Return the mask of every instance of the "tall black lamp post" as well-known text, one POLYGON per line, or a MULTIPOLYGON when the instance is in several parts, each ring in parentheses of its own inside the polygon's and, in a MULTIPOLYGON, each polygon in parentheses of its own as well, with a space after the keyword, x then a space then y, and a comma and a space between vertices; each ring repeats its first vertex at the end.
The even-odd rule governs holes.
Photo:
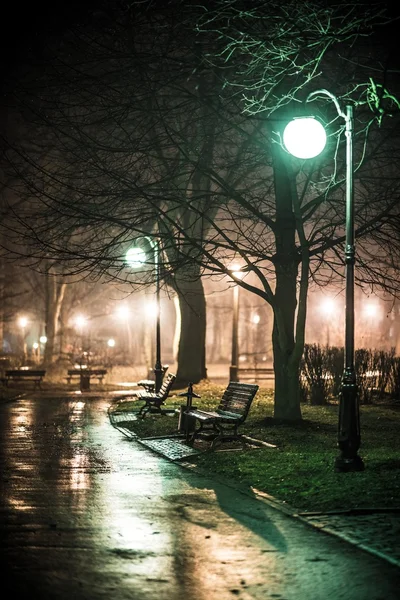
POLYGON ((238 343, 238 334, 239 312, 239 288, 236 284, 233 289, 233 307, 232 330, 232 339, 231 354, 230 377, 230 381, 238 381, 238 364, 239 360, 238 343))
MULTIPOLYGON (((161 282, 160 277, 160 249, 158 240, 146 236, 142 236, 138 239, 145 239, 150 245, 152 249, 154 257, 154 261, 156 290, 156 356, 154 369, 155 379, 155 391, 158 392, 161 387, 163 379, 163 370, 161 360, 161 335, 160 286, 161 282)), ((126 252, 126 261, 131 268, 138 268, 147 262, 147 256, 145 251, 139 246, 134 246, 126 252)))
MULTIPOLYGON (((359 403, 354 361, 354 276, 355 254, 354 215, 353 158, 353 107, 347 104, 345 113, 343 112, 336 97, 330 92, 324 89, 320 89, 309 94, 306 101, 319 96, 326 96, 334 102, 338 115, 345 120, 346 150, 346 230, 345 253, 345 296, 346 300, 345 311, 345 330, 344 367, 341 386, 339 409, 338 438, 338 443, 340 454, 335 461, 335 470, 341 472, 360 471, 364 469, 363 459, 358 454, 361 439, 360 432, 359 403)), ((321 123, 313 117, 300 117, 291 121, 286 127, 283 136, 283 141, 287 150, 296 157, 304 159, 313 158, 322 152, 326 143, 326 132, 321 123)))
POLYGON ((234 278, 235 283, 233 290, 233 307, 232 330, 231 360, 229 376, 230 381, 239 381, 239 304, 239 286, 236 282, 235 279, 242 279, 245 273, 240 266, 235 265, 230 268, 230 272, 234 278))

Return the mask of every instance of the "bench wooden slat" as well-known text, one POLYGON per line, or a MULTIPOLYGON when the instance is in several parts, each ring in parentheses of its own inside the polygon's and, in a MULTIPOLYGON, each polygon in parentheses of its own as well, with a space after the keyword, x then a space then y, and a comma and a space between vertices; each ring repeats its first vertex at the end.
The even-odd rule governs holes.
POLYGON ((220 417, 220 414, 217 412, 207 411, 207 412, 199 410, 190 410, 190 416, 192 416, 200 420, 209 421, 214 420, 220 417))
POLYGON ((5 382, 7 386, 10 379, 11 380, 28 380, 34 382, 34 387, 40 387, 40 384, 46 373, 46 370, 28 369, 15 369, 13 370, 7 370, 5 373, 5 382))
POLYGON ((155 409, 156 411, 161 413, 161 407, 165 402, 171 390, 176 378, 175 374, 169 373, 165 378, 158 393, 153 392, 149 392, 145 390, 139 390, 132 394, 132 396, 144 401, 145 403, 139 410, 138 414, 142 419, 151 409, 155 409))
POLYGON ((68 371, 68 375, 73 376, 79 376, 82 374, 87 374, 96 376, 97 375, 106 375, 108 370, 104 369, 71 369, 69 370, 68 371))
POLYGON ((81 381, 81 386, 84 379, 90 380, 90 378, 94 377, 98 379, 99 383, 102 383, 103 379, 107 374, 107 369, 91 369, 89 368, 81 369, 69 369, 67 372, 67 383, 71 383, 71 378, 79 377, 81 381))
POLYGON ((34 376, 32 377, 44 376, 46 372, 45 370, 40 370, 23 369, 19 370, 7 370, 6 372, 6 376, 11 377, 25 377, 34 376))
POLYGON ((184 412, 188 417, 192 417, 200 423, 200 427, 193 432, 190 442, 194 443, 196 437, 200 437, 203 433, 207 434, 207 425, 208 431, 214 432, 214 438, 210 448, 214 448, 217 442, 234 439, 235 440, 241 437, 237 431, 238 426, 244 422, 250 409, 253 399, 260 387, 256 384, 249 384, 238 382, 230 382, 223 395, 219 405, 216 411, 203 411, 199 409, 188 409, 184 412))

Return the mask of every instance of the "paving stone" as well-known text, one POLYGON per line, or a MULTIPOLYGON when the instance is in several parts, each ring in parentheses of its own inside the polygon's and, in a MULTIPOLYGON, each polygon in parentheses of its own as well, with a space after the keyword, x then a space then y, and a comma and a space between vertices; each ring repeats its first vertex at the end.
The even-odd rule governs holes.
POLYGON ((377 509, 375 513, 372 509, 368 514, 361 512, 358 514, 353 511, 349 513, 333 514, 324 514, 308 516, 303 513, 300 517, 318 528, 338 536, 345 540, 389 561, 393 564, 400 566, 400 511, 382 511, 377 509))
POLYGON ((162 439, 139 439, 139 443, 155 451, 172 460, 179 460, 201 453, 198 449, 188 446, 182 442, 184 440, 176 440, 168 438, 162 439))

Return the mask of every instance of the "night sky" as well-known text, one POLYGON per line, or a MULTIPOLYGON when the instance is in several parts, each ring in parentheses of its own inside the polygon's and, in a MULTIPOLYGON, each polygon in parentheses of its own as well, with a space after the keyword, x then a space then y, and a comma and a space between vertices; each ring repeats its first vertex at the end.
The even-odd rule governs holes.
POLYGON ((61 35, 70 26, 79 21, 90 18, 93 6, 100 6, 102 2, 88 2, 72 2, 45 4, 41 3, 27 4, 23 5, 16 2, 10 2, 8 6, 2 10, 2 34, 0 38, 2 75, 9 74, 22 61, 39 57, 48 37, 61 35))
MULTIPOLYGON (((0 37, 0 58, 3 77, 22 61, 39 58, 47 38, 61 36, 63 32, 75 23, 93 19, 93 12, 109 8, 115 9, 119 1, 110 2, 106 0, 87 0, 83 2, 76 1, 61 3, 43 3, 21 4, 17 2, 11 2, 2 9, 2 33, 0 37)), ((380 38, 391 50, 391 67, 399 65, 398 54, 398 33, 400 26, 400 19, 385 28, 380 38)), ((389 14, 394 20, 400 16, 400 7, 392 3, 389 7, 389 14)))

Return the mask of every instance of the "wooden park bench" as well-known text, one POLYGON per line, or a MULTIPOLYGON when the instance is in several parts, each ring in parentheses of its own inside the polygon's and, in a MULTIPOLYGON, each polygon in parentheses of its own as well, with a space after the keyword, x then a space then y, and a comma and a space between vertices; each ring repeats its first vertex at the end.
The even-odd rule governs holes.
POLYGON ((102 383, 104 378, 107 373, 107 369, 68 369, 67 383, 71 383, 72 378, 76 377, 80 377, 82 375, 87 376, 85 377, 93 378, 93 377, 98 379, 99 383, 102 383))
POLYGON ((90 380, 96 377, 100 385, 104 378, 107 373, 107 369, 94 369, 86 368, 82 369, 78 368, 76 369, 69 369, 66 379, 68 384, 71 383, 72 379, 79 377, 81 390, 90 390, 90 380))
MULTIPOLYGON (((155 389, 155 380, 153 379, 144 379, 139 381, 138 380, 137 385, 144 388, 146 392, 154 393, 155 389)), ((163 365, 162 368, 162 374, 163 380, 169 367, 169 365, 163 365)))
POLYGON ((149 392, 145 389, 134 392, 132 396, 145 402, 145 404, 139 409, 138 415, 143 419, 148 412, 154 412, 163 413, 161 408, 168 396, 174 383, 176 376, 170 373, 166 376, 158 393, 153 392, 149 392))
POLYGON ((45 370, 23 369, 17 369, 15 370, 6 370, 4 380, 6 386, 8 386, 9 381, 32 381, 34 384, 34 389, 39 388, 42 380, 45 376, 46 372, 45 370))
POLYGON ((251 377, 253 380, 264 379, 274 379, 274 369, 271 367, 238 367, 237 371, 239 379, 247 377, 251 377))
POLYGON ((212 450, 218 442, 241 440, 241 436, 238 432, 238 428, 246 419, 253 400, 259 388, 257 384, 250 384, 231 381, 223 394, 222 398, 216 411, 207 411, 189 408, 185 412, 186 416, 196 419, 200 426, 194 430, 189 441, 192 445, 197 437, 202 437, 212 439, 211 448, 212 450))

